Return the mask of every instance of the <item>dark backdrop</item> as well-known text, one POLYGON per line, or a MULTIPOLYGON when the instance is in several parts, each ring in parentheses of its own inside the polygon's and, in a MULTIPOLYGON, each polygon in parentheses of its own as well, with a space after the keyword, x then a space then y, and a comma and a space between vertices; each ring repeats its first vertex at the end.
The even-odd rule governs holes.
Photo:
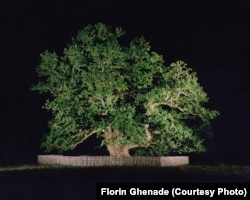
MULTIPOLYGON (((0 8, 0 77, 1 118, 0 143, 0 163, 28 163, 36 161, 36 155, 42 152, 39 148, 41 139, 44 132, 48 131, 47 124, 50 114, 41 108, 46 97, 30 91, 30 86, 38 81, 36 73, 36 67, 39 63, 39 54, 45 50, 54 51, 60 54, 65 46, 77 32, 86 25, 101 22, 114 26, 122 27, 127 33, 123 40, 128 41, 134 37, 143 35, 150 42, 153 50, 163 55, 167 64, 177 60, 183 60, 198 73, 199 80, 210 98, 209 107, 220 111, 221 115, 213 122, 215 136, 207 141, 208 153, 194 156, 195 161, 213 163, 249 163, 250 115, 249 61, 250 51, 250 1, 225 2, 199 1, 136 0, 132 1, 113 1, 109 0, 103 1, 92 0, 86 1, 52 1, 0 1, 0 8)), ((79 147, 75 154, 98 154, 98 149, 93 149, 98 144, 94 139, 79 147)))

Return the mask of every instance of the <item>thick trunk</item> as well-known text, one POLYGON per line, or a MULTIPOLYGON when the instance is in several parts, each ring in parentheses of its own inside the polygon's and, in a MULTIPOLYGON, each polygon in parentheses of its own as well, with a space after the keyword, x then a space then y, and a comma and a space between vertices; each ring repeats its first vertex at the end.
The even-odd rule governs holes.
POLYGON ((119 140, 122 136, 123 138, 123 134, 116 130, 112 129, 112 127, 108 125, 107 130, 103 135, 104 139, 105 139, 107 144, 106 145, 109 152, 109 155, 115 157, 130 157, 130 155, 129 150, 138 146, 136 145, 134 145, 120 144, 119 140))
POLYGON ((122 136, 123 138, 123 134, 116 130, 112 129, 111 125, 107 127, 107 131, 103 134, 104 140, 105 138, 107 148, 109 152, 109 155, 115 157, 130 157, 130 155, 129 151, 132 149, 140 147, 144 147, 149 146, 150 142, 151 142, 152 136, 148 128, 149 128, 149 124, 145 124, 145 133, 147 138, 148 144, 149 145, 143 146, 139 144, 120 144, 119 139, 121 139, 122 136))
POLYGON ((129 150, 128 148, 124 147, 120 146, 122 145, 114 144, 109 144, 108 143, 107 148, 109 152, 109 155, 115 157, 130 157, 129 150))
POLYGON ((110 156, 117 157, 129 157, 131 156, 129 152, 132 149, 140 147, 141 146, 136 144, 132 145, 124 145, 112 144, 108 144, 107 146, 110 156))

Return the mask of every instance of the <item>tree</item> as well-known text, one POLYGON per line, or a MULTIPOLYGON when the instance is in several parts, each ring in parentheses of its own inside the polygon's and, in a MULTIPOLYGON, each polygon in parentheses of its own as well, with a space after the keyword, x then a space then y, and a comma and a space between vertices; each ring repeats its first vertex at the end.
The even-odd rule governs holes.
POLYGON ((196 74, 183 61, 178 61, 167 66, 164 65, 164 61, 162 56, 150 50, 150 44, 142 37, 132 39, 128 45, 120 45, 119 38, 126 33, 120 28, 113 29, 101 23, 89 25, 79 32, 65 48, 62 56, 46 51, 41 54, 41 62, 37 68, 37 71, 42 80, 31 88, 42 93, 48 93, 50 97, 43 107, 52 112, 53 118, 49 122, 50 132, 46 134, 41 146, 48 152, 54 149, 60 152, 73 149, 93 135, 100 139, 109 152, 110 156, 129 156, 132 149, 138 154, 148 155, 166 155, 173 152, 177 153, 200 152, 205 150, 203 143, 205 136, 209 133, 210 121, 218 115, 217 111, 207 109, 203 106, 208 100, 207 94, 203 90, 198 81, 196 74))

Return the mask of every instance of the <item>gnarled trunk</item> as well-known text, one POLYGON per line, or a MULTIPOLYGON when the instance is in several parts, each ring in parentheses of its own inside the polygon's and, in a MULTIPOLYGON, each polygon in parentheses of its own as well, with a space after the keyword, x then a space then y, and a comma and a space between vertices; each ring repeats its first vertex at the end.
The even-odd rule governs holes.
POLYGON ((127 146, 122 146, 118 144, 107 144, 107 148, 109 152, 109 155, 115 157, 130 157, 129 150, 129 149, 125 147, 127 146))
POLYGON ((130 150, 136 148, 141 147, 143 147, 137 144, 131 145, 133 144, 127 145, 129 144, 124 145, 114 144, 109 144, 108 143, 107 148, 109 152, 110 156, 117 157, 129 157, 131 156, 129 152, 130 150))
POLYGON ((148 141, 148 145, 144 146, 146 145, 143 146, 139 144, 121 144, 119 141, 123 135, 124 134, 116 130, 112 129, 111 125, 107 127, 107 131, 102 135, 104 137, 108 151, 109 151, 109 155, 115 157, 130 157, 130 155, 129 151, 132 149, 140 147, 145 147, 149 145, 151 141, 152 137, 152 136, 148 128, 149 128, 149 124, 145 124, 145 133, 148 141))
POLYGON ((107 148, 109 152, 109 155, 115 157, 130 157, 130 155, 129 150, 133 148, 139 147, 139 145, 134 145, 122 144, 119 142, 119 138, 120 140, 122 136, 123 138, 123 133, 120 132, 116 130, 112 129, 112 127, 108 125, 107 130, 103 135, 104 139, 105 139, 107 148))

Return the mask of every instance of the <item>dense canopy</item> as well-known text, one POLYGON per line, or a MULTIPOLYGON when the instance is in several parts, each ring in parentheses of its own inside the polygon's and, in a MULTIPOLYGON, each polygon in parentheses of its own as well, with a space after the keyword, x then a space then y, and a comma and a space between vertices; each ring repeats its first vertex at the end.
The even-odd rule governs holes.
POLYGON ((56 150, 60 152, 73 149, 93 135, 102 140, 102 145, 106 146, 111 156, 129 156, 132 148, 136 154, 145 155, 167 155, 171 153, 179 153, 200 152, 205 150, 203 143, 205 137, 210 131, 210 120, 217 116, 218 112, 205 107, 208 97, 199 83, 195 72, 182 61, 178 61, 169 65, 165 65, 163 57, 150 49, 150 44, 142 37, 138 37, 131 40, 128 45, 121 45, 120 38, 126 33, 120 28, 112 28, 102 23, 90 25, 79 32, 65 48, 62 56, 47 51, 41 54, 41 62, 37 68, 38 74, 42 80, 31 88, 43 93, 47 93, 51 96, 45 103, 44 108, 52 112, 53 117, 49 124, 50 132, 45 135, 42 146, 47 151, 56 150))

